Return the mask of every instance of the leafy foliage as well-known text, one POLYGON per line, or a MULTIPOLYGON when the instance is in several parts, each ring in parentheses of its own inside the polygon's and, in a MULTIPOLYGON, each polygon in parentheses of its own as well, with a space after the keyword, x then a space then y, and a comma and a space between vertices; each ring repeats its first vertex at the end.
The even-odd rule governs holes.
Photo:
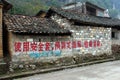
POLYGON ((46 9, 44 10, 48 9, 48 6, 45 6, 45 2, 44 4, 41 0, 9 0, 9 1, 13 6, 13 7, 10 12, 10 13, 15 14, 21 14, 30 15, 34 15, 41 9, 46 9))

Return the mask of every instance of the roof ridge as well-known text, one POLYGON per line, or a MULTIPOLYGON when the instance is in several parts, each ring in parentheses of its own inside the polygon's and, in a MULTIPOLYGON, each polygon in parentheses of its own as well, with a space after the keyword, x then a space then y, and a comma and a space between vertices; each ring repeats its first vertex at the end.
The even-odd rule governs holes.
POLYGON ((66 29, 61 28, 60 25, 59 26, 56 22, 49 18, 38 18, 33 16, 33 17, 28 16, 18 15, 5 14, 4 19, 4 23, 7 27, 8 31, 10 31, 14 33, 27 33, 36 34, 51 33, 57 33, 61 34, 66 33, 70 33, 70 31, 66 29))
POLYGON ((49 18, 49 13, 53 12, 54 14, 54 12, 68 19, 73 20, 80 22, 84 22, 84 24, 94 25, 93 24, 104 26, 108 26, 111 27, 112 26, 117 27, 115 26, 120 26, 120 20, 119 19, 111 18, 103 17, 95 16, 86 14, 78 13, 80 14, 72 12, 64 10, 65 9, 55 8, 52 7, 48 12, 48 15, 47 15, 49 18))

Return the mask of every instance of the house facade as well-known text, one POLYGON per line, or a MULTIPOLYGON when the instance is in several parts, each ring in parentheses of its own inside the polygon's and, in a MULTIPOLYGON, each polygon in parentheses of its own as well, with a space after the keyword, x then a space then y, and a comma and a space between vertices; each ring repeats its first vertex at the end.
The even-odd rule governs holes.
POLYGON ((78 49, 74 50, 74 53, 83 54, 87 54, 89 53, 93 55, 97 55, 104 54, 104 53, 111 54, 111 44, 112 46, 111 37, 111 33, 112 29, 109 27, 104 26, 103 23, 99 23, 99 21, 95 23, 90 20, 88 20, 88 18, 91 19, 89 18, 93 19, 92 18, 96 19, 96 22, 98 18, 99 20, 99 16, 97 19, 97 17, 89 16, 83 14, 79 14, 73 13, 72 15, 72 12, 66 11, 62 9, 52 8, 49 12, 51 13, 48 13, 48 17, 50 17, 60 25, 64 26, 65 28, 70 30, 71 32, 72 30, 72 36, 73 40, 74 40, 78 41, 77 40, 81 42, 81 47, 78 49))
MULTIPOLYGON (((112 47, 112 38, 111 40, 112 28, 108 26, 114 26, 114 25, 109 23, 103 22, 106 21, 111 22, 112 19, 99 17, 96 17, 83 14, 72 13, 61 9, 56 8, 52 8, 48 11, 47 18, 39 18, 21 15, 15 15, 5 14, 4 17, 4 31, 7 33, 5 38, 9 40, 7 42, 6 40, 8 46, 7 50, 10 55, 13 62, 26 61, 40 60, 43 58, 52 58, 68 56, 73 56, 76 54, 80 54, 84 55, 89 54, 98 56, 99 55, 105 54, 110 55, 112 54, 111 45, 112 47), (96 22, 94 21, 95 19, 96 21, 96 22), (88 19, 89 17, 89 21, 88 19)), ((120 27, 115 27, 116 29, 120 27)))
POLYGON ((8 51, 4 53, 7 54, 11 56, 12 61, 27 61, 34 60, 34 58, 38 59, 52 57, 71 56, 75 54, 83 54, 100 55, 104 54, 111 55, 112 53, 111 47, 113 43, 112 40, 111 35, 113 30, 112 28, 116 29, 117 31, 119 28, 119 20, 115 19, 100 17, 85 14, 73 12, 67 10, 56 8, 51 8, 47 13, 46 18, 40 18, 27 16, 21 15, 16 15, 4 14, 4 26, 3 31, 8 34, 4 34, 3 38, 4 40, 4 44, 8 45, 9 46, 4 46, 4 51, 8 51))
POLYGON ((28 61, 28 62, 32 60, 34 63, 34 60, 38 60, 42 58, 43 57, 53 57, 60 56, 64 53, 65 53, 67 47, 64 47, 69 40, 70 42, 71 38, 70 39, 71 32, 69 30, 65 29, 60 26, 55 22, 52 20, 48 18, 39 18, 27 16, 21 15, 15 15, 5 14, 4 17, 4 30, 6 33, 6 34, 5 38, 8 39, 7 43, 6 43, 8 48, 6 48, 6 49, 11 57, 11 59, 13 62, 17 62, 28 61))
POLYGON ((97 16, 103 16, 104 18, 104 15, 105 9, 104 9, 93 4, 89 2, 86 2, 85 5, 86 10, 86 14, 97 16))
MULTIPOLYGON (((103 8, 99 7, 96 5, 89 2, 81 3, 83 2, 79 2, 75 3, 71 3, 67 4, 66 5, 62 7, 62 9, 75 12, 80 13, 82 13, 95 16, 108 17, 110 18, 109 13, 109 12, 106 8, 106 10, 103 8)), ((119 28, 115 29, 117 28, 112 28, 112 34, 111 32, 112 42, 113 46, 114 44, 119 45, 120 44, 119 40, 120 42, 119 35, 120 29, 119 28)))

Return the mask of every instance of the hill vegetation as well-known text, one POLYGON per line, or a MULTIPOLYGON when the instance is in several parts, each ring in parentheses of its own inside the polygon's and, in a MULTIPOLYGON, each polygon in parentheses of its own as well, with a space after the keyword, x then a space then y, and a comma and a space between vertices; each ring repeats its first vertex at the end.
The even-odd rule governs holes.
MULTIPOLYGON (((9 13, 14 14, 19 14, 30 15, 34 15, 42 9, 43 10, 48 10, 50 6, 51 8, 51 6, 60 7, 60 6, 65 4, 67 3, 65 2, 69 0, 10 0, 9 1, 13 6, 13 7, 9 12, 9 13)), ((80 1, 82 2, 89 1, 95 4, 100 6, 101 7, 106 8, 104 9, 109 9, 110 13, 110 16, 114 17, 118 17, 116 16, 120 13, 120 9, 119 7, 120 3, 119 0, 72 0, 75 1, 80 1), (113 5, 115 8, 116 9, 113 9, 113 5)))

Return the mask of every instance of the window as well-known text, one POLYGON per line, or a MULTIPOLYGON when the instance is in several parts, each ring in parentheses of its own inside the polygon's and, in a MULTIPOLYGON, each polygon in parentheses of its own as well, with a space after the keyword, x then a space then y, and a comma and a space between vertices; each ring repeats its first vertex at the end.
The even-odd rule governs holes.
POLYGON ((104 12, 98 10, 97 12, 97 16, 104 16, 104 12))
POLYGON ((116 32, 112 32, 112 37, 113 39, 117 39, 117 33, 116 32))
POLYGON ((96 16, 96 9, 92 7, 88 6, 86 6, 87 14, 96 16))

